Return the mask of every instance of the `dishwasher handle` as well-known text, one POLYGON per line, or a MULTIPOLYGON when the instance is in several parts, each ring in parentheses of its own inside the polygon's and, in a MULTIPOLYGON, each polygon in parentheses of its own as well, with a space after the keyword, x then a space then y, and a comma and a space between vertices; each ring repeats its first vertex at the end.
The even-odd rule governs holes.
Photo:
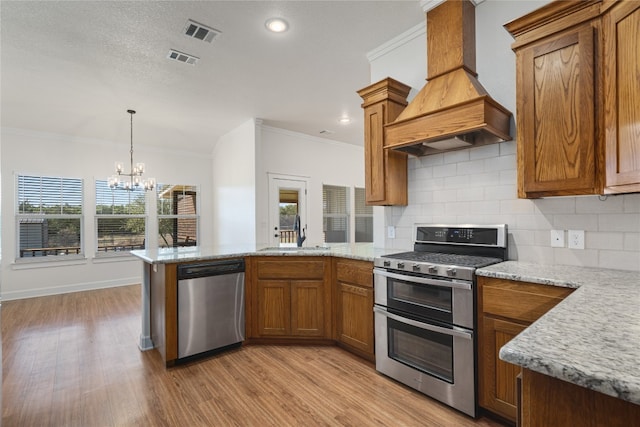
POLYGON ((244 259, 228 259, 226 260, 219 260, 202 263, 184 264, 179 265, 177 273, 178 277, 178 280, 221 275, 239 273, 245 271, 245 264, 244 259))

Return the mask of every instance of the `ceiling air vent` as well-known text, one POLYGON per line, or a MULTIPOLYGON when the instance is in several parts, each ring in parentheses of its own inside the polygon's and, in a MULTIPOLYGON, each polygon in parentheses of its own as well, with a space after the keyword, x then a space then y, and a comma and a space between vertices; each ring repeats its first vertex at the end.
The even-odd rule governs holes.
POLYGON ((197 61, 198 63, 199 58, 192 55, 181 52, 171 49, 168 54, 167 57, 169 59, 174 60, 188 64, 192 65, 196 65, 197 61))
POLYGON ((190 37, 201 40, 211 43, 215 37, 222 33, 220 31, 188 19, 184 28, 184 34, 190 37))

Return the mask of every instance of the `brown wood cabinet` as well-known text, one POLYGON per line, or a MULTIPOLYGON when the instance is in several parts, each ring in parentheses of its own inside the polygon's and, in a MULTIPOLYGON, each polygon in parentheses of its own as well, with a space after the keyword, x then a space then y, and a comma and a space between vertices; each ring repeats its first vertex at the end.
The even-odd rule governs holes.
POLYGON ((373 306, 374 302, 373 287, 373 262, 334 258, 333 263, 334 288, 335 296, 334 302, 335 310, 335 321, 336 331, 334 338, 341 346, 369 360, 374 361, 374 325, 373 306))
POLYGON ((524 198, 640 191, 640 84, 636 78, 639 68, 638 49, 640 2, 624 1, 555 1, 504 26, 516 38, 513 47, 516 54, 518 196, 524 198))
POLYGON ((494 278, 478 277, 478 360, 479 382, 478 387, 479 403, 481 407, 515 423, 517 410, 516 376, 521 372, 521 367, 499 360, 500 348, 572 292, 571 288, 556 287, 494 278))
POLYGON ((606 395, 583 387, 523 368, 522 383, 522 409, 521 427, 572 427, 576 426, 587 427, 624 427, 640 425, 640 406, 629 402, 606 395))
POLYGON ((250 312, 248 319, 248 336, 253 339, 266 337, 331 339, 331 314, 330 257, 295 257, 251 257, 248 264, 251 271, 248 275, 247 307, 250 312))
POLYGON ((408 201, 407 188, 407 154, 391 150, 385 149, 384 136, 384 125, 395 120, 407 104, 406 98, 411 88, 391 78, 388 78, 357 91, 363 100, 364 118, 365 185, 365 196, 367 205, 407 205, 408 201))

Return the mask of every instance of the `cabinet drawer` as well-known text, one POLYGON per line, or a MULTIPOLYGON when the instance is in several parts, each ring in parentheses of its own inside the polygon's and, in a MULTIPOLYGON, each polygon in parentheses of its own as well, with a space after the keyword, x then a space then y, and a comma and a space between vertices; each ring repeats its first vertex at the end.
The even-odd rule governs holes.
POLYGON ((281 260, 257 260, 256 265, 257 275, 259 279, 324 279, 325 271, 325 262, 321 260, 295 257, 295 259, 281 260))
POLYGON ((364 261, 336 261, 336 277, 337 281, 360 285, 364 287, 371 288, 373 287, 373 267, 372 263, 364 261))
POLYGON ((513 281, 501 279, 478 277, 482 296, 482 312, 521 321, 528 323, 532 323, 561 301, 572 292, 573 288, 568 288, 513 281))

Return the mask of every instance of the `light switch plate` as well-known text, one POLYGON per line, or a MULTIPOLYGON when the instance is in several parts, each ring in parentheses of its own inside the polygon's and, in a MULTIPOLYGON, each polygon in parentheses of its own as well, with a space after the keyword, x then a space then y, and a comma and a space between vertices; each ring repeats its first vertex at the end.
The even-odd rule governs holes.
POLYGON ((568 247, 572 249, 585 249, 585 239, 584 230, 568 230, 568 247))
POLYGON ((564 230, 551 230, 550 237, 550 241, 551 247, 564 247, 564 230))
POLYGON ((387 237, 391 239, 395 239, 395 227, 393 226, 388 226, 387 229, 387 237))

